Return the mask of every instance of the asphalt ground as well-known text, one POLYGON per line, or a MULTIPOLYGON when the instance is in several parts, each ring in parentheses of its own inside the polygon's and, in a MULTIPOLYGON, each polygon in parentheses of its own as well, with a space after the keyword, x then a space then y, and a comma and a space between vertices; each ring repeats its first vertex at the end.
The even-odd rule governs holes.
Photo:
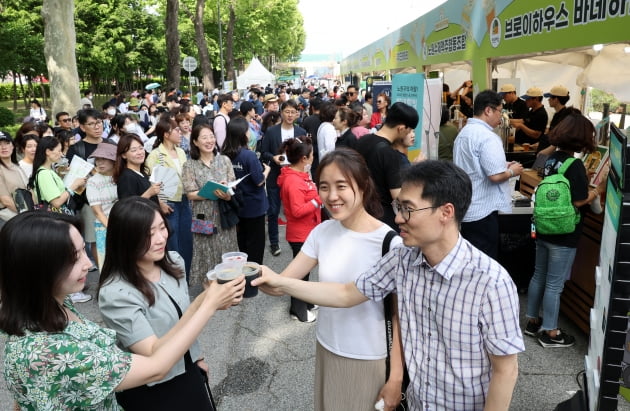
MULTIPOLYGON (((204 356, 210 367, 211 388, 219 410, 226 411, 261 410, 313 410, 313 384, 315 356, 315 323, 301 323, 289 317, 289 297, 271 297, 260 292, 256 297, 244 300, 240 305, 217 313, 204 329, 199 338, 204 356)), ((558 403, 570 398, 579 387, 575 377, 584 367, 583 362, 588 346, 588 337, 561 316, 559 325, 576 338, 576 344, 569 348, 545 349, 533 338, 524 335, 526 351, 519 355, 519 375, 510 409, 527 411, 534 410, 553 410, 558 403)), ((282 253, 277 257, 271 256, 267 248, 264 263, 279 272, 291 261, 290 246, 284 240, 284 227, 280 226, 280 232, 282 253)), ((77 304, 78 309, 88 318, 102 325, 95 299, 87 303, 77 304)), ((11 410, 13 401, 0 374, 0 411, 11 410)), ((97 273, 90 273, 88 280, 90 294, 96 290, 97 273)), ((523 325, 526 296, 521 296, 521 320, 523 325)), ((630 410, 630 405, 621 398, 619 410, 630 410)), ((195 295, 201 290, 192 288, 190 293, 195 295)), ((4 338, 0 336, 0 348, 4 347, 4 338)), ((318 280, 316 271, 311 276, 311 280, 318 280)), ((0 353, 2 362, 4 349, 0 353)))

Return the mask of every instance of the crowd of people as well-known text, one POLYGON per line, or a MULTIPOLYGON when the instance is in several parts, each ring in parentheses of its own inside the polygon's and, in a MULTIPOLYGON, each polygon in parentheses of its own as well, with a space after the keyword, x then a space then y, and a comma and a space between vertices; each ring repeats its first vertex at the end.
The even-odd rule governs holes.
MULTIPOLYGON (((409 159, 406 150, 413 145, 419 118, 417 110, 380 92, 375 101, 355 85, 331 89, 252 86, 246 94, 198 92, 193 98, 175 91, 132 93, 129 102, 119 91, 98 110, 93 107, 93 94, 87 91, 75 116, 56 112, 54 126, 48 125, 45 112, 36 104, 14 138, 0 131, 0 217, 5 223, 0 234, 0 261, 0 329, 8 335, 4 374, 18 405, 25 408, 80 408, 87 404, 126 409, 215 409, 207 378, 208 367, 195 339, 215 311, 240 303, 244 289, 243 276, 224 285, 206 281, 206 273, 222 261, 223 253, 240 250, 261 266, 267 241, 271 255, 280 256, 279 226, 284 224, 294 260, 278 275, 263 265, 262 276, 252 283, 270 295, 291 295, 289 315, 300 322, 317 322, 314 409, 370 409, 381 400, 385 410, 394 410, 403 399, 411 409, 508 409, 517 378, 517 354, 524 350, 516 288, 507 271, 496 262, 498 240, 497 212, 509 207, 507 180, 523 172, 520 163, 509 163, 493 129, 501 122, 504 101, 518 111, 511 87, 472 95, 472 82, 466 82, 450 97, 471 115, 462 131, 448 129, 449 107, 445 107, 442 118, 451 148, 440 146, 440 155, 454 161, 409 159), (106 329, 88 321, 73 305, 90 299, 84 284, 89 270, 99 270, 98 303, 106 329), (95 165, 93 174, 64 180, 75 156, 95 165), (16 192, 32 193, 36 211, 20 210, 16 192), (207 181, 224 184, 238 180, 234 190, 204 192, 207 181), (65 356, 67 367, 56 367, 45 356, 65 356), (207 288, 191 303, 188 286, 207 288), (307 281, 316 266, 320 282, 307 281), (28 357, 42 360, 34 371, 28 357), (160 173, 171 175, 167 188, 160 173)), ((557 328, 558 300, 580 227, 570 237, 540 236, 524 333, 537 337, 543 346, 571 346, 572 338, 557 328)), ((549 157, 547 174, 554 174, 569 155, 593 150, 594 130, 585 130, 578 140, 567 137, 583 124, 583 117, 576 109, 565 109, 557 87, 550 95, 567 118, 556 121, 548 143, 559 150, 549 157)), ((585 174, 576 164, 570 171, 575 206, 587 204, 595 193, 586 193, 585 174)), ((538 110, 543 91, 532 88, 525 94, 528 113, 538 110)), ((533 120, 513 123, 530 139, 533 120)))

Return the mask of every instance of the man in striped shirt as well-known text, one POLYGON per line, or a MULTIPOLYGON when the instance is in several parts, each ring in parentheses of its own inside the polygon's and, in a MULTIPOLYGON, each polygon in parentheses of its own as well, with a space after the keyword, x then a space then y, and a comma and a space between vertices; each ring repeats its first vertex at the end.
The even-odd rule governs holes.
MULTIPOLYGON (((518 372, 517 353, 524 351, 524 344, 518 321, 519 304, 516 288, 509 275, 498 263, 477 249, 459 234, 459 225, 470 203, 472 189, 471 180, 465 172, 450 162, 424 161, 411 167, 403 174, 401 191, 393 204, 405 247, 395 248, 353 283, 312 283, 276 276, 265 267, 263 276, 254 283, 270 294, 279 295, 285 293, 315 304, 334 307, 353 306, 369 299, 380 300, 392 292, 397 294, 401 337, 410 383, 406 393, 410 409, 416 410, 508 410, 518 372)), ((392 409, 396 404, 386 404, 386 409, 392 409)))
POLYGON ((499 236, 498 211, 511 212, 511 191, 508 182, 510 178, 521 174, 523 169, 522 165, 515 162, 507 163, 501 138, 492 131, 501 123, 502 113, 502 99, 499 94, 491 90, 487 90, 480 93, 475 97, 473 105, 474 117, 469 119, 466 125, 460 132, 455 140, 453 156, 454 163, 463 169, 470 177, 473 189, 471 204, 463 220, 461 230, 462 235, 476 247, 494 259, 498 257, 499 236))

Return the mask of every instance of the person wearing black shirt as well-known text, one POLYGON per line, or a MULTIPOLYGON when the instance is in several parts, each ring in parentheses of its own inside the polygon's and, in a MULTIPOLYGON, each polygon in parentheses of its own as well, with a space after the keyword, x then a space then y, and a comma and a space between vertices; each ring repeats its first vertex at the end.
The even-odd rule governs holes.
MULTIPOLYGON (((556 125, 570 113, 570 109, 566 107, 566 104, 570 98, 569 95, 569 90, 563 86, 559 85, 551 88, 550 92, 544 93, 544 97, 548 98, 549 106, 553 108, 555 112, 549 125, 548 134, 552 131, 556 125)), ((555 151, 555 147, 549 143, 548 135, 544 133, 541 137, 537 152, 544 150, 543 154, 550 155, 555 151)))
POLYGON ((504 102, 503 109, 509 113, 510 118, 517 119, 524 119, 528 112, 528 108, 524 100, 518 97, 515 86, 511 84, 504 84, 500 89, 499 93, 503 98, 504 102))
POLYGON ((546 129, 548 121, 548 115, 542 103, 543 93, 541 89, 537 87, 532 87, 527 90, 526 94, 520 97, 525 101, 529 111, 523 119, 511 119, 509 124, 516 128, 515 141, 518 144, 525 144, 523 143, 533 144, 537 143, 539 139, 546 129))
POLYGON ((418 113, 413 107, 401 102, 397 102, 390 107, 383 127, 374 134, 367 134, 358 140, 356 149, 365 159, 377 189, 384 211, 383 216, 375 216, 398 232, 399 228, 395 221, 395 214, 391 203, 399 195, 401 184, 401 177, 400 172, 401 168, 400 155, 391 145, 396 141, 402 139, 408 135, 410 131, 415 129, 419 121, 418 113))

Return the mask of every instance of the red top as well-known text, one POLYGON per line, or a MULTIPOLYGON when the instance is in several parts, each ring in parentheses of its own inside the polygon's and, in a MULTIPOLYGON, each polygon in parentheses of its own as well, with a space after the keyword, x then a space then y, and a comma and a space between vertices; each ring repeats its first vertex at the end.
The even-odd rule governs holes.
POLYGON ((289 242, 299 242, 303 243, 313 228, 321 222, 321 211, 320 207, 322 203, 319 197, 315 183, 311 179, 309 173, 297 171, 289 167, 283 167, 277 181, 280 188, 280 196, 284 208, 287 221, 286 230, 286 240, 289 242), (316 205, 311 200, 316 201, 316 205))

